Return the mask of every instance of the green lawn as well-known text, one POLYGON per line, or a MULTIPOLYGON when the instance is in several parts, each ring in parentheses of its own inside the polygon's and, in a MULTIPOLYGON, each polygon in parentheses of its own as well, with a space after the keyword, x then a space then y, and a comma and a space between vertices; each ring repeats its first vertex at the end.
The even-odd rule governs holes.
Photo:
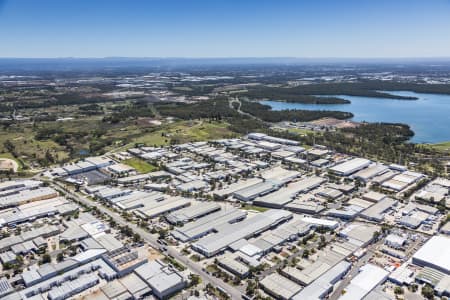
POLYGON ((247 210, 252 210, 260 212, 264 212, 268 210, 268 208, 252 205, 246 204, 242 206, 242 209, 247 210))
POLYGON ((123 161, 123 163, 128 165, 136 169, 139 173, 143 173, 143 174, 158 170, 158 167, 151 164, 139 158, 133 158, 123 161))

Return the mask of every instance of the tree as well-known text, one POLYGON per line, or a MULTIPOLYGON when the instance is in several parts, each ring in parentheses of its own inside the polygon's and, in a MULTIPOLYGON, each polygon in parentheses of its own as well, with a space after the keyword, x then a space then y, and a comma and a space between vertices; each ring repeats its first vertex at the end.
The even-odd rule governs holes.
POLYGON ((249 280, 248 283, 246 290, 246 294, 249 295, 254 295, 255 292, 257 288, 257 283, 253 280, 249 280))
POLYGON ((405 292, 404 291, 402 287, 396 286, 394 290, 394 293, 397 295, 401 295, 405 292))
POLYGON ((51 261, 51 256, 49 254, 45 253, 42 257, 42 261, 41 259, 40 264, 44 264, 52 262, 51 261))
POLYGON ((133 236, 133 242, 136 243, 140 242, 141 241, 141 237, 138 233, 134 233, 133 236))
POLYGON ((58 253, 56 260, 57 258, 57 262, 60 262, 64 260, 64 256, 62 252, 58 253))
POLYGON ((199 275, 195 274, 190 274, 189 277, 190 282, 190 286, 195 286, 201 283, 201 279, 199 275))
POLYGON ((434 297, 434 290, 429 284, 425 284, 422 288, 421 294, 427 299, 433 299, 434 297))

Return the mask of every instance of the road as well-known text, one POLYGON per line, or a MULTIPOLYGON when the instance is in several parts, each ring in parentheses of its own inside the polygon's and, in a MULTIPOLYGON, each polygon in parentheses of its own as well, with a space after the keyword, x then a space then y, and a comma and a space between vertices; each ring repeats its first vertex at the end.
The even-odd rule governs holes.
POLYGON ((262 120, 251 114, 246 112, 243 112, 241 109, 242 103, 239 99, 238 97, 234 98, 229 98, 229 107, 234 110, 235 110, 240 114, 251 117, 252 118, 260 121, 263 122, 262 120), (234 108, 233 103, 236 103, 240 106, 238 106, 236 110, 236 108, 234 108))
MULTIPOLYGON (((57 190, 61 192, 66 193, 78 201, 90 207, 96 207, 101 212, 109 216, 118 224, 124 226, 129 226, 134 232, 138 234, 151 246, 156 249, 159 249, 161 245, 157 242, 157 238, 145 230, 132 223, 128 222, 121 216, 117 213, 112 211, 104 206, 79 194, 71 191, 67 189, 58 183, 52 182, 52 186, 57 190)), ((221 280, 209 274, 202 270, 202 266, 181 254, 176 250, 169 246, 167 246, 167 250, 163 253, 169 255, 185 265, 193 273, 200 275, 205 284, 209 283, 216 287, 220 287, 227 292, 232 299, 240 299, 242 294, 239 290, 225 283, 221 280)))

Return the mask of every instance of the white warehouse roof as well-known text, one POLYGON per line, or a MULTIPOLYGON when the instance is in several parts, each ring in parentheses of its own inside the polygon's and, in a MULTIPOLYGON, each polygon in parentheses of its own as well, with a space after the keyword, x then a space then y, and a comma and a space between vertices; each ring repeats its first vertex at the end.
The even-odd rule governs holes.
POLYGON ((450 275, 450 251, 443 251, 443 249, 450 249, 450 238, 443 236, 434 236, 426 242, 413 256, 413 263, 423 266, 427 266, 436 269, 450 275))

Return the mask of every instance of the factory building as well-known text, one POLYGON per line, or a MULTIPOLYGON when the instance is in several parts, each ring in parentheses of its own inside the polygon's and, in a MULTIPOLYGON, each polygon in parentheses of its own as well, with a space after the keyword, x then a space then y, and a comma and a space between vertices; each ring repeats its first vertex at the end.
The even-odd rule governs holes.
POLYGON ((223 251, 233 243, 239 240, 248 238, 274 227, 280 223, 292 218, 292 213, 281 210, 269 210, 265 212, 258 214, 253 217, 240 222, 225 225, 220 227, 218 232, 204 237, 199 240, 192 245, 192 248, 197 251, 208 257, 213 256, 223 251))
POLYGON ((147 263, 137 268, 135 271, 136 274, 151 287, 153 295, 154 295, 159 299, 165 299, 181 290, 186 286, 187 282, 186 278, 180 273, 172 267, 166 265, 159 260, 155 260, 147 263))
POLYGON ((349 160, 339 164, 330 168, 330 172, 331 171, 336 174, 342 176, 346 176, 350 175, 367 167, 371 164, 371 161, 367 159, 361 158, 353 158, 349 160))
POLYGON ((450 249, 450 238, 445 236, 433 236, 414 254, 412 258, 412 262, 420 266, 427 267, 437 270, 446 274, 450 275, 450 251, 442 251, 445 249, 450 249))

